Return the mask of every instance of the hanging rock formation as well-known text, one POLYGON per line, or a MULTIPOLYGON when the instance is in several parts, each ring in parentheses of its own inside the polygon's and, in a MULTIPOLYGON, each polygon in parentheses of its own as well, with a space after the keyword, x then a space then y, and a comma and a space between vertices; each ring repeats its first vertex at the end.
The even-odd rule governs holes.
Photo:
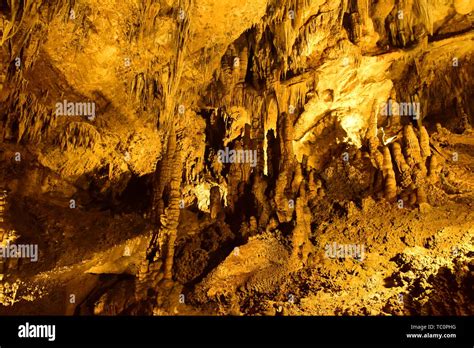
POLYGON ((473 282, 468 259, 472 252, 474 182, 473 167, 474 86, 472 1, 458 0, 367 0, 268 0, 26 1, 6 0, 0 7, 0 245, 9 241, 38 246, 40 263, 24 257, 0 259, 0 314, 189 315, 199 314, 224 315, 379 315, 420 314, 437 307, 441 313, 473 313, 467 286, 473 282), (77 302, 60 306, 53 296, 77 289, 77 302), (450 293, 450 285, 458 297, 445 308, 435 306, 450 293), (393 300, 402 291, 410 291, 410 302, 405 306, 393 300), (411 271, 420 279, 430 279, 431 284, 412 280, 411 271), (457 247, 457 257, 445 252, 457 247), (445 282, 455 275, 456 283, 445 282))

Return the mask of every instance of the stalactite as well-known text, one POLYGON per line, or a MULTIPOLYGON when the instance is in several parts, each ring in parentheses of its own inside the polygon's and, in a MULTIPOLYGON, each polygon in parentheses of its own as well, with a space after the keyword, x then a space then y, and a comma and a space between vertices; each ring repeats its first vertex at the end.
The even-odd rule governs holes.
POLYGON ((427 30, 430 35, 433 35, 433 22, 432 9, 430 9, 430 7, 431 3, 429 1, 425 0, 413 0, 413 17, 417 18, 423 23, 427 30))
MULTIPOLYGON (((55 272, 54 263, 75 262, 115 253, 113 243, 126 241, 133 232, 149 249, 112 261, 137 278, 117 276, 110 288, 97 279, 112 309, 100 313, 121 314, 186 314, 203 309, 224 314, 239 314, 283 313, 282 307, 291 314, 323 310, 312 302, 332 294, 312 291, 321 287, 320 270, 327 279, 349 265, 351 274, 368 274, 372 263, 320 259, 326 241, 360 237, 377 258, 377 244, 400 247, 400 240, 410 246, 421 236, 404 235, 410 220, 420 215, 407 211, 418 204, 422 212, 429 201, 444 205, 434 212, 452 216, 452 208, 468 201, 470 192, 452 182, 458 171, 465 171, 469 147, 459 130, 468 131, 469 105, 465 88, 470 82, 468 51, 462 44, 470 38, 464 27, 469 20, 459 14, 459 0, 438 12, 428 0, 351 1, 271 0, 251 4, 225 1, 149 0, 134 2, 105 2, 58 0, 53 5, 44 0, 7 0, 7 5, 0 5, 0 131, 5 142, 0 151, 7 183, 19 213, 31 208, 31 218, 25 219, 25 231, 30 219, 45 231, 45 238, 58 233, 60 244, 40 243, 51 256, 50 248, 73 242, 74 222, 97 221, 102 229, 94 250, 59 257, 50 264, 39 262, 37 270, 46 265, 53 281, 64 272, 55 272), (381 114, 381 100, 419 102, 418 92, 422 98, 427 129, 435 118, 451 129, 459 117, 464 124, 432 141, 420 118, 415 129, 409 117, 381 114), (50 109, 58 100, 83 98, 92 96, 101 108, 100 118, 89 122, 80 116, 56 117, 50 109), (79 198, 80 210, 58 210, 62 218, 43 223, 42 211, 70 196, 79 198), (461 60, 436 84, 432 83, 441 73, 432 73, 443 50, 461 60), (220 157, 222 150, 257 151, 257 160, 233 160, 220 157), (290 289, 298 292, 299 304, 282 302, 290 289), (210 293, 196 295, 195 290, 218 279, 210 293), (439 29, 426 45, 417 44, 433 31, 434 18, 439 29), (363 230, 362 215, 371 217, 370 228, 363 230), (402 202, 374 204, 373 197, 402 202), (459 151, 460 159, 449 161, 450 151, 459 151), (456 95, 455 102, 443 91, 450 88, 456 95), (60 220, 75 219, 63 230, 60 220), (251 285, 264 274, 265 284, 251 285), (122 313, 113 306, 120 297, 122 313), (212 16, 223 16, 229 20, 212 21, 212 16), (275 274, 288 275, 282 284, 275 274), (135 290, 136 300, 128 301, 129 294, 135 290), (115 224, 124 232, 114 236, 115 224), (448 158, 441 174, 442 157, 448 158), (118 23, 123 29, 107 28, 118 23), (407 49, 391 49, 390 44, 407 49), (435 96, 439 85, 442 96, 435 96), (73 9, 77 17, 68 17, 73 9)), ((384 289, 375 311, 394 312, 389 298, 395 291, 384 289)), ((0 192, 0 243, 7 239, 5 200, 0 192)), ((439 227, 426 220, 422 240, 439 227)), ((436 252, 435 239, 425 238, 431 257, 436 252)), ((96 302, 96 289, 78 307, 96 302)), ((324 281, 323 288, 340 290, 340 285, 324 281)), ((347 313, 375 310, 351 306, 347 313)), ((0 284, 0 304, 5 295, 0 284)))
MULTIPOLYGON (((23 21, 25 17, 25 12, 30 11, 27 9, 19 2, 15 1, 11 1, 9 5, 11 10, 11 19, 4 21, 6 22, 3 27, 2 33, 2 37, 0 41, 0 46, 3 46, 4 43, 13 38, 20 28, 23 21)), ((29 4, 31 5, 31 1, 29 4)))
POLYGON ((101 139, 100 134, 93 125, 89 124, 85 122, 70 122, 67 126, 63 133, 62 132, 56 141, 56 143, 62 150, 66 151, 70 149, 75 149, 80 147, 89 149, 93 150, 97 144, 99 144, 101 139))
MULTIPOLYGON (((174 52, 174 58, 161 75, 161 84, 163 88, 162 106, 161 106, 159 128, 165 129, 169 129, 170 124, 174 122, 173 117, 176 110, 176 97, 178 93, 180 83, 184 68, 184 61, 187 48, 187 44, 190 34, 190 21, 189 16, 184 16, 184 19, 178 21, 176 30, 174 34, 173 48, 174 52)), ((192 1, 186 0, 186 4, 180 2, 180 9, 186 13, 190 13, 192 6, 192 1)))
POLYGON ((21 86, 18 90, 10 95, 7 101, 7 105, 11 105, 12 110, 8 113, 5 125, 5 134, 9 137, 13 138, 18 142, 25 142, 38 143, 43 140, 48 136, 51 129, 56 125, 57 117, 52 114, 51 110, 48 110, 34 94, 25 93, 26 85, 25 80, 21 79, 19 81, 21 86), (16 128, 16 135, 12 131, 16 128))

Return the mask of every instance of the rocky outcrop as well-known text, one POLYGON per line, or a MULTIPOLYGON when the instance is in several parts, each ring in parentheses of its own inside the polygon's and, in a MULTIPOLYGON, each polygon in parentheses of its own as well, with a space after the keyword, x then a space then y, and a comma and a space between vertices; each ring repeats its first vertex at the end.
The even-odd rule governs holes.
MULTIPOLYGON (((6 262, 0 265, 40 284, 52 274, 55 283, 74 288, 74 280, 102 275, 77 308, 77 313, 110 314, 184 314, 300 313, 293 307, 320 314, 323 309, 312 306, 311 296, 339 290, 330 280, 349 273, 363 279, 375 265, 389 265, 388 253, 412 242, 411 224, 401 234, 392 235, 393 226, 373 227, 372 220, 394 221, 401 216, 413 224, 425 218, 435 223, 444 206, 464 212, 472 200, 472 125, 474 118, 472 3, 462 0, 387 0, 379 1, 239 0, 67 1, 7 1, 0 5, 0 187, 7 187, 14 211, 11 215, 0 192, 0 243, 14 227, 19 239, 38 242, 50 259, 36 266, 6 262), (344 237, 349 244, 360 241, 383 256, 366 264, 347 258, 324 270, 333 260, 322 255, 321 244, 330 238, 344 237), (301 295, 298 303, 286 301, 289 289, 301 295)), ((0 302, 12 304, 28 296, 10 285, 0 290, 0 302)), ((441 295, 448 292, 444 281, 455 272, 440 270, 436 277, 441 295)), ((466 274, 456 283, 457 303, 465 303, 466 274)), ((346 313, 344 309, 325 308, 326 313, 346 313)))

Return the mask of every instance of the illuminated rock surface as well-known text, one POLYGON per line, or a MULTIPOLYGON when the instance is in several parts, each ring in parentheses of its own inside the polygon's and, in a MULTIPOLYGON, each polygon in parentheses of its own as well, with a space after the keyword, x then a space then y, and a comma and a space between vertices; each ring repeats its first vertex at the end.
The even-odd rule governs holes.
POLYGON ((474 314, 474 145, 473 14, 472 1, 382 0, 378 1, 300 0, 196 0, 22 1, 6 0, 0 6, 0 238, 2 248, 12 243, 38 247, 38 261, 26 256, 0 259, 0 314, 255 315, 359 315, 474 314))

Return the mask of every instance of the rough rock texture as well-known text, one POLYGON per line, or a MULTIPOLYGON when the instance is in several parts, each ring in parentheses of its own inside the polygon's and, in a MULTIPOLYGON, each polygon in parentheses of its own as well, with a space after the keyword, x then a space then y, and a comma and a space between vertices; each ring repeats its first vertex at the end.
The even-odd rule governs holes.
POLYGON ((471 0, 382 0, 378 1, 306 0, 127 0, 25 1, 5 0, 0 5, 0 245, 37 246, 37 261, 27 254, 0 258, 0 314, 178 315, 214 314, 257 315, 364 315, 473 314, 474 152, 473 7, 471 0))

